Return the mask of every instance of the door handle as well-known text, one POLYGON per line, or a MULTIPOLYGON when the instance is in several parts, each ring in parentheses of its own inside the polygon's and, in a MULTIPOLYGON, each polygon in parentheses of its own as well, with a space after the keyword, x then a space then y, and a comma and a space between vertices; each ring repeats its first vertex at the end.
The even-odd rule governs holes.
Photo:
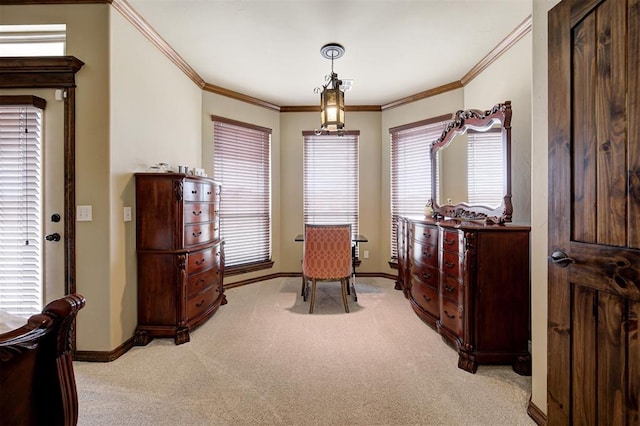
POLYGON ((55 232, 57 233, 50 234, 45 236, 45 239, 48 241, 54 241, 56 242, 60 241, 61 237, 59 233, 55 232))
POLYGON ((558 266, 563 268, 568 266, 572 263, 576 263, 574 259, 567 256, 565 252, 559 251, 554 251, 549 258, 549 259, 552 263, 558 265, 558 266))

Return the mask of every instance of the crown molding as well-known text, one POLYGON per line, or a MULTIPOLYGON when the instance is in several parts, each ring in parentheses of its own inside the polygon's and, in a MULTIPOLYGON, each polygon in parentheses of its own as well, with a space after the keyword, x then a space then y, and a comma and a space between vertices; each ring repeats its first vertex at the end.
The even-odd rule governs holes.
POLYGON ((196 85, 202 89, 206 83, 194 69, 166 42, 151 26, 147 21, 143 19, 133 7, 125 0, 112 0, 108 2, 126 19, 135 27, 155 46, 170 60, 190 78, 196 85))
POLYGON ((490 52, 467 73, 460 80, 460 81, 464 87, 477 76, 527 34, 532 30, 532 15, 530 15, 517 27, 490 52))
MULTIPOLYGON (((2 5, 61 4, 80 4, 103 3, 110 4, 117 10, 164 54, 169 59, 191 79, 197 86, 206 91, 265 108, 280 112, 319 112, 319 106, 281 106, 234 91, 207 83, 138 13, 126 0, 1 0, 2 5)), ((355 112, 374 112, 383 111, 464 87, 522 38, 532 30, 532 15, 529 16, 459 80, 433 88, 381 105, 364 105, 346 106, 346 111, 355 112)))

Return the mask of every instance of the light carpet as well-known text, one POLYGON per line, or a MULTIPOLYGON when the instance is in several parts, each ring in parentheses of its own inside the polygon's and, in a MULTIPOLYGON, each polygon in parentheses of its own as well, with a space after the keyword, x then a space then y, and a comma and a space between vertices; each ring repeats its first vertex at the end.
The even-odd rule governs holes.
POLYGON ((509 366, 480 366, 475 375, 457 368, 458 354, 442 341, 441 337, 418 318, 401 292, 393 289, 394 281, 381 278, 357 278, 358 300, 349 299, 351 313, 344 313, 339 283, 319 283, 314 314, 308 314, 308 304, 299 296, 301 278, 280 278, 226 290, 228 304, 221 307, 211 319, 191 333, 191 342, 176 346, 171 339, 155 339, 145 347, 135 347, 111 363, 74 362, 79 400, 79 425, 535 425, 526 413, 532 378, 517 375, 509 366))

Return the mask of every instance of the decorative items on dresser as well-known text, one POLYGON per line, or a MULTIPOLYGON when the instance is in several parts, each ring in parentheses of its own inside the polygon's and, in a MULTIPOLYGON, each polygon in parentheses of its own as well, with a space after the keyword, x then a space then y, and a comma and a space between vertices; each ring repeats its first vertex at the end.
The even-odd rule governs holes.
POLYGON ((211 317, 220 306, 227 303, 223 287, 224 257, 223 242, 220 237, 219 220, 220 185, 211 179, 174 173, 137 173, 135 177, 136 183, 136 225, 138 269, 138 321, 134 341, 135 345, 147 345, 153 337, 173 337, 176 345, 190 341, 190 331, 211 317))
POLYGON ((406 257, 409 274, 405 274, 403 289, 416 313, 422 320, 440 333, 445 341, 459 352, 459 368, 475 373, 479 364, 511 364, 517 373, 523 375, 531 375, 531 358, 528 347, 530 334, 529 243, 530 226, 508 225, 494 225, 454 220, 437 220, 429 218, 404 218, 404 239, 410 242, 402 255, 406 257))

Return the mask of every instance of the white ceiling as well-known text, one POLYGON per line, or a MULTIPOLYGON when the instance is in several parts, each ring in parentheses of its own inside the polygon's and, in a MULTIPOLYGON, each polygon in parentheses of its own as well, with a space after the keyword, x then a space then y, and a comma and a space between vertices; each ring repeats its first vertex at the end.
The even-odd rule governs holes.
POLYGON ((383 105, 460 79, 531 14, 531 0, 127 0, 130 4, 157 32, 206 82, 281 106, 317 105, 320 98, 312 90, 321 85, 331 68, 331 61, 321 56, 320 49, 324 44, 335 42, 345 46, 345 55, 334 62, 334 70, 342 79, 354 79, 353 87, 345 96, 347 105, 383 105))

